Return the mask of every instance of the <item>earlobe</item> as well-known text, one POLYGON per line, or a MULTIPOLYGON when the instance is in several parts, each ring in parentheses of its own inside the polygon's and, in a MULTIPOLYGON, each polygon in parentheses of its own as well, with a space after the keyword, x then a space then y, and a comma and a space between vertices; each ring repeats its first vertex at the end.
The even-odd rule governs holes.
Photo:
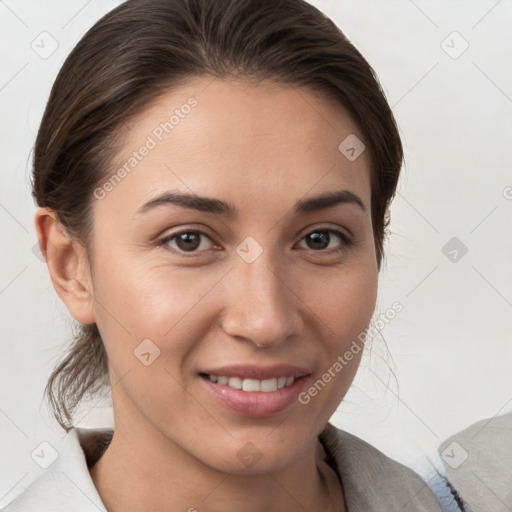
POLYGON ((35 215, 34 221, 41 252, 45 258, 53 285, 59 296, 74 319, 85 324, 95 324, 93 290, 89 264, 84 247, 67 235, 58 221, 55 212, 48 208, 38 208, 35 215))

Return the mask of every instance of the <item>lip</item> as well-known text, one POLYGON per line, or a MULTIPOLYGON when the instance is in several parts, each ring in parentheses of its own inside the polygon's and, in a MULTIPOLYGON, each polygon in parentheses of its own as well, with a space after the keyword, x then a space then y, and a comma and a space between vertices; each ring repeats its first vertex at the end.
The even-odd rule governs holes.
POLYGON ((231 366, 208 370, 199 375, 200 380, 212 397, 220 404, 241 415, 256 418, 262 418, 274 416, 289 408, 293 403, 298 403, 297 398, 304 386, 310 372, 302 368, 286 365, 276 365, 271 367, 241 366, 231 366), (206 374, 219 375, 229 377, 252 378, 262 380, 279 376, 294 376, 295 380, 292 385, 270 392, 248 392, 232 388, 227 385, 222 385, 211 381, 206 374))

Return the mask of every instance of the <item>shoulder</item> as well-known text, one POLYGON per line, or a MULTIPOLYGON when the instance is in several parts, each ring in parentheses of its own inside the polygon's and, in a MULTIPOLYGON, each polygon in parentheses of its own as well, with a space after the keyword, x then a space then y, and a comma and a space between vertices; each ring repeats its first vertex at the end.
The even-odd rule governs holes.
POLYGON ((462 497, 474 510, 512 510, 512 466, 510 462, 512 451, 512 412, 499 416, 482 420, 455 434, 449 438, 440 445, 439 452, 449 478, 452 483, 462 497))
MULTIPOLYGON (((18 496, 1 511, 4 512, 67 512, 71 510, 78 512, 106 512, 90 475, 87 463, 90 457, 94 457, 96 453, 90 451, 93 437, 98 440, 100 432, 103 440, 110 431, 96 431, 72 428, 66 435, 59 450, 57 459, 18 496)), ((97 441, 94 446, 98 446, 97 441)))
POLYGON ((319 438, 330 453, 339 473, 348 509, 352 512, 388 511, 417 512, 438 512, 461 510, 456 506, 450 507, 441 505, 441 501, 451 498, 451 490, 446 480, 440 474, 435 484, 426 482, 417 474, 409 468, 387 456, 379 450, 363 440, 328 423, 319 438))

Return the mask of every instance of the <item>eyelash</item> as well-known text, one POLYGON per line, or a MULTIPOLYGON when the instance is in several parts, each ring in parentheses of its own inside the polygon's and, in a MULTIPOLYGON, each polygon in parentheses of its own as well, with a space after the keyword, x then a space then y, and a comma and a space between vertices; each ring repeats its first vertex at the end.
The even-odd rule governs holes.
MULTIPOLYGON (((340 248, 327 250, 328 249, 319 249, 321 250, 309 249, 313 252, 319 254, 323 253, 327 255, 334 255, 340 253, 353 244, 353 240, 344 233, 338 230, 330 228, 319 228, 309 232, 300 239, 301 242, 303 240, 308 236, 314 233, 324 232, 336 235, 341 241, 340 248)), ((194 229, 192 230, 184 230, 173 234, 161 239, 158 245, 162 246, 166 249, 186 257, 196 257, 207 251, 200 251, 195 250, 193 251, 184 251, 180 249, 168 247, 169 242, 179 237, 180 235, 193 233, 202 235, 213 242, 208 234, 199 229, 194 229)))

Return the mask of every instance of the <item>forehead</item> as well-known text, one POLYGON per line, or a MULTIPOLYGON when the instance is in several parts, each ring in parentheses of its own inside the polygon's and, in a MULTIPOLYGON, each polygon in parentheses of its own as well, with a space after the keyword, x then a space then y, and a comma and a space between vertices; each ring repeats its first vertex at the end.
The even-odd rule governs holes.
POLYGON ((351 159, 344 153, 346 142, 363 141, 362 134, 346 110, 339 104, 310 89, 266 81, 257 84, 238 79, 223 80, 203 77, 194 79, 165 93, 125 125, 122 148, 116 156, 106 179, 124 168, 122 180, 117 180, 104 203, 134 211, 143 202, 165 189, 178 190, 217 197, 242 195, 246 206, 262 204, 272 199, 284 204, 288 197, 294 202, 308 193, 347 188, 369 202, 370 188, 368 151, 364 151, 355 159, 351 159))

